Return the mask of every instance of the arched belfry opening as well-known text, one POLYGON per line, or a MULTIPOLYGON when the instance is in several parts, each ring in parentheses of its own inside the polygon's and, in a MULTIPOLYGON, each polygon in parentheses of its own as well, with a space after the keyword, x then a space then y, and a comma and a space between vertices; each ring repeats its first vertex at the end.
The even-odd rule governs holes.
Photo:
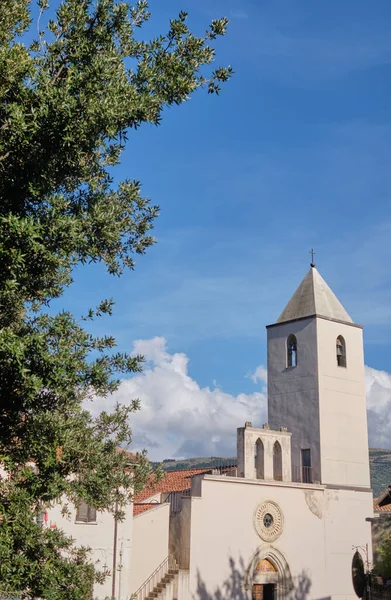
POLYGON ((336 344, 336 351, 337 365, 341 367, 345 367, 347 366, 346 359, 346 345, 345 340, 342 335, 341 335, 337 337, 336 344))
POLYGON ((282 450, 281 445, 279 441, 275 441, 273 448, 273 479, 277 481, 282 481, 283 477, 282 476, 282 450))
POLYGON ((298 362, 297 349, 297 340, 295 335, 294 334, 290 334, 287 339, 287 367, 296 367, 298 362))
POLYGON ((257 549, 251 559, 245 575, 245 589, 248 600, 281 600, 288 599, 293 588, 293 582, 289 566, 285 558, 280 551, 268 544, 257 549))
POLYGON ((284 481, 292 481, 291 462, 291 434, 283 425, 278 431, 269 429, 268 424, 264 424, 262 428, 253 428, 251 422, 246 422, 245 427, 238 428, 237 433, 237 476, 249 479, 261 479, 269 481, 275 480, 284 481))
POLYGON ((264 473, 264 445, 261 439, 259 437, 255 444, 254 449, 254 464, 256 476, 257 479, 264 479, 265 474, 264 473))

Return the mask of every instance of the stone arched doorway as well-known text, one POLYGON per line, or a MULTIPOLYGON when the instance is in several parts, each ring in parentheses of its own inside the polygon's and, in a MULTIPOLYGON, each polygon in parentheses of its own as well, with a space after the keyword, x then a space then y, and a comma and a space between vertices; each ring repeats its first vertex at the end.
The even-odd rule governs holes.
POLYGON ((266 545, 258 548, 251 558, 249 565, 246 571, 245 582, 245 586, 248 600, 286 600, 289 596, 290 591, 293 589, 293 583, 288 563, 282 553, 274 547, 270 545, 266 545))

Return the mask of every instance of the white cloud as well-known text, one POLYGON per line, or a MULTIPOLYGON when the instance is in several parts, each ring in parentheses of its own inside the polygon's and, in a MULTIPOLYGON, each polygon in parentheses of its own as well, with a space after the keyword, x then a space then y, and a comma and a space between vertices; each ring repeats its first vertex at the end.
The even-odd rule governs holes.
POLYGON ((367 399, 369 442, 370 447, 379 448, 391 448, 391 374, 384 371, 379 371, 369 367, 365 367, 367 399))
MULTIPOLYGON (((117 401, 125 404, 135 398, 141 399, 141 410, 132 416, 133 438, 132 450, 147 449, 149 458, 153 460, 161 460, 165 458, 204 456, 236 456, 236 429, 250 419, 256 427, 266 421, 266 394, 258 392, 234 396, 225 392, 219 388, 201 387, 188 374, 188 357, 182 353, 171 354, 167 351, 166 340, 160 336, 149 340, 139 340, 134 343, 133 352, 143 354, 147 362, 142 373, 128 380, 124 380, 119 389, 112 397, 112 402, 117 401)), ((106 402, 98 398, 93 405, 93 411, 102 410, 106 402)))
MULTIPOLYGON (((141 410, 132 416, 133 435, 133 450, 147 449, 150 459, 157 460, 172 458, 203 456, 222 456, 231 457, 236 455, 236 429, 249 420, 257 427, 267 421, 266 370, 262 365, 246 376, 256 384, 263 383, 262 391, 249 394, 242 393, 234 396, 219 388, 201 387, 188 374, 188 357, 183 353, 168 353, 165 337, 156 337, 152 339, 135 341, 133 347, 134 353, 143 354, 147 361, 143 372, 128 380, 124 380, 119 389, 111 398, 112 403, 118 401, 125 404, 138 397, 141 401, 141 410)), ((371 447, 391 448, 391 374, 366 367, 367 402, 368 410, 369 442, 371 447)), ((105 400, 96 399, 92 407, 95 412, 107 407, 105 400)))
POLYGON ((254 384, 258 384, 256 383, 261 382, 267 385, 267 370, 263 365, 259 365, 252 374, 250 371, 246 377, 250 379, 254 384))

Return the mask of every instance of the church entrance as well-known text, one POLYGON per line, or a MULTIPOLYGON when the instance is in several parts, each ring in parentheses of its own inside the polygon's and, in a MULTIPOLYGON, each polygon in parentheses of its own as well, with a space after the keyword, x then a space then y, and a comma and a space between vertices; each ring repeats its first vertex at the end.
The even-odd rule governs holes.
POLYGON ((277 549, 270 547, 265 553, 260 549, 255 552, 246 571, 245 588, 247 592, 246 596, 246 600, 286 600, 290 595, 293 585, 289 567, 284 557, 277 549))
POLYGON ((252 588, 252 600, 275 600, 275 584, 254 584, 252 588))

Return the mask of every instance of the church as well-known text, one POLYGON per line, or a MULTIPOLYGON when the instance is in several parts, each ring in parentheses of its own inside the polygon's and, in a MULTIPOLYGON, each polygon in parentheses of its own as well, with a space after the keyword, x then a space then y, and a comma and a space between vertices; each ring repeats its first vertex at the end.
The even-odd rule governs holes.
POLYGON ((112 515, 79 506, 70 518, 63 517, 59 505, 51 509, 43 526, 62 528, 80 544, 90 546, 95 567, 109 573, 103 585, 95 585, 94 598, 123 600, 349 600, 363 595, 363 589, 355 594, 353 558, 358 550, 367 569, 371 561, 371 523, 374 514, 369 465, 362 327, 354 322, 312 263, 310 269, 275 323, 267 325, 268 423, 257 429, 248 421, 237 429, 237 462, 230 468, 207 468, 167 472, 165 478, 148 486, 134 498, 122 523, 115 522, 112 515))
POLYGON ((163 540, 162 556, 167 554, 172 560, 160 585, 157 579, 147 587, 138 581, 132 587, 137 599, 219 600, 223 598, 262 600, 352 599, 356 597, 352 576, 352 560, 357 548, 366 562, 371 556, 371 523, 373 504, 369 467, 362 327, 354 322, 312 263, 310 269, 275 323, 267 325, 268 366, 268 423, 257 429, 249 422, 237 429, 237 467, 228 471, 188 472, 186 489, 159 494, 159 487, 135 502, 135 512, 132 556, 145 557, 147 549, 163 540), (160 516, 167 521, 164 536, 158 513, 171 502, 171 509, 160 516))

